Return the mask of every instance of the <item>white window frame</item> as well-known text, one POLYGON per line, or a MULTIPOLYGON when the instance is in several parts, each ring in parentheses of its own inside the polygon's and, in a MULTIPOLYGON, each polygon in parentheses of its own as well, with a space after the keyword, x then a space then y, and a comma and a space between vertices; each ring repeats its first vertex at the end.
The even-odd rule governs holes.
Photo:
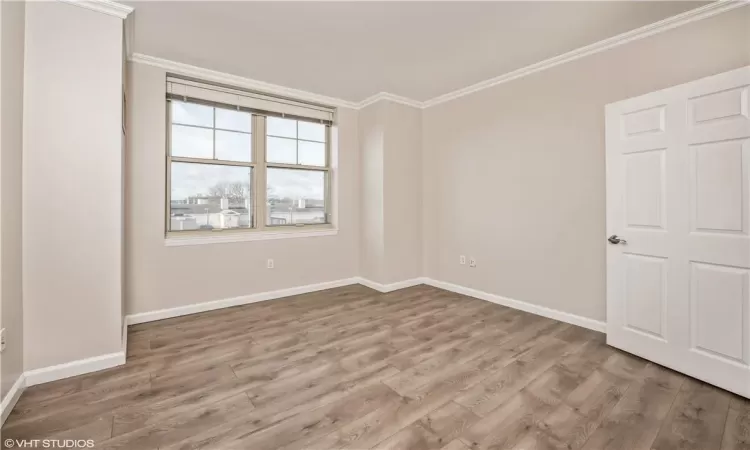
MULTIPOLYGON (((172 99, 191 103, 202 104, 210 107, 232 109, 238 108, 231 105, 167 94, 166 103, 166 158, 165 221, 164 225, 166 246, 192 245, 289 238, 294 238, 335 235, 338 231, 335 224, 333 197, 332 193, 334 184, 332 141, 332 124, 325 122, 325 166, 315 166, 296 164, 287 164, 268 162, 266 156, 266 118, 272 116, 321 124, 322 120, 258 111, 242 110, 251 114, 252 162, 242 162, 212 159, 171 156, 172 125, 172 99), (171 213, 171 180, 172 162, 178 162, 246 167, 252 169, 252 227, 226 229, 170 231, 171 213), (326 222, 318 224, 267 225, 267 197, 266 174, 268 168, 276 168, 324 172, 324 211, 326 222)), ((214 131, 216 115, 214 111, 214 131)))

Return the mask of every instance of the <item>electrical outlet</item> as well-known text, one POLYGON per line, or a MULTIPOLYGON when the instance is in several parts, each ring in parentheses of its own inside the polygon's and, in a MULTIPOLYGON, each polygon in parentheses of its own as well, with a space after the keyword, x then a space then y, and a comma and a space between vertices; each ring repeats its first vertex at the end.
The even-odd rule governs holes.
POLYGON ((274 267, 274 260, 272 259, 268 259, 267 262, 267 268, 269 269, 273 269, 274 267))
POLYGON ((469 266, 472 267, 476 267, 476 260, 472 257, 471 257, 469 262, 469 266))
POLYGON ((4 351, 6 347, 6 332, 5 328, 1 329, 0 330, 0 352, 4 351))
POLYGON ((465 255, 460 255, 459 259, 459 263, 462 265, 465 265, 466 263, 466 259, 465 255))

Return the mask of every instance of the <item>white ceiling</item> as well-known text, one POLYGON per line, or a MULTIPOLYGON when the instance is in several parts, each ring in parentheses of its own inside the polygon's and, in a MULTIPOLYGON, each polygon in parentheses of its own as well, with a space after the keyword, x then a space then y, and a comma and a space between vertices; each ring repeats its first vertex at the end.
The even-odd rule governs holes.
POLYGON ((706 2, 682 1, 524 2, 287 2, 150 1, 127 3, 134 7, 134 52, 162 58, 262 81, 356 102, 382 91, 422 101, 432 98, 700 6, 706 2))

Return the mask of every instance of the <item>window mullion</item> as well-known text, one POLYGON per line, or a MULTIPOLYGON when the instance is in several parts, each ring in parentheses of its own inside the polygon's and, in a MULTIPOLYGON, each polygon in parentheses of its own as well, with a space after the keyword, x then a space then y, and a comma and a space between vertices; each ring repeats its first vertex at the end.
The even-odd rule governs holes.
POLYGON ((165 185, 165 202, 166 204, 164 221, 165 231, 165 235, 168 234, 171 228, 171 164, 172 152, 171 148, 172 134, 171 130, 172 128, 172 102, 167 100, 166 117, 167 151, 165 185))
POLYGON ((295 133, 296 141, 295 139, 296 157, 295 163, 299 165, 299 123, 297 120, 295 123, 296 132, 295 133))
POLYGON ((216 159, 216 107, 212 108, 213 122, 212 132, 213 140, 212 139, 213 145, 213 159, 216 159))
POLYGON ((257 230, 263 230, 266 226, 266 194, 266 141, 265 137, 266 127, 266 120, 265 116, 253 115, 254 151, 254 159, 256 162, 256 168, 254 176, 255 183, 254 186, 254 201, 256 224, 257 230))
POLYGON ((333 199, 332 198, 332 187, 333 179, 332 181, 333 174, 331 160, 331 126, 325 126, 325 161, 326 171, 325 178, 324 207, 325 223, 333 223, 332 212, 333 199))

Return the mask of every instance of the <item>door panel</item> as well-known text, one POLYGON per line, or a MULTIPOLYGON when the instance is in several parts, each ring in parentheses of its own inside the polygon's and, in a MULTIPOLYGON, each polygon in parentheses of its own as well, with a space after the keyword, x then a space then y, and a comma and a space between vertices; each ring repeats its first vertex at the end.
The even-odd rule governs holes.
POLYGON ((686 88, 688 98, 687 117, 689 140, 691 144, 715 141, 717 136, 722 136, 722 139, 731 139, 747 137, 748 120, 750 116, 748 111, 750 98, 750 92, 748 80, 737 80, 738 82, 720 86, 713 85, 709 82, 701 86, 697 84, 686 88))
POLYGON ((645 134, 659 134, 664 132, 665 124, 665 108, 663 104, 656 106, 628 113, 622 116, 622 129, 625 138, 630 138, 645 134))
POLYGON ((692 202, 693 231, 717 232, 743 232, 743 196, 748 183, 743 183, 742 156, 742 140, 734 140, 690 146, 694 171, 692 179, 692 202))
POLYGON ((607 180, 607 236, 615 234, 628 242, 607 247, 607 338, 609 344, 750 398, 750 121, 749 106, 750 67, 740 69, 609 105, 606 110, 607 180))
POLYGON ((748 87, 741 87, 739 88, 729 89, 717 92, 713 92, 696 97, 691 98, 689 102, 689 123, 696 125, 704 124, 718 121, 739 120, 747 119, 748 115, 747 109, 748 87))
POLYGON ((748 302, 748 270, 738 268, 693 262, 691 266, 691 309, 692 325, 691 348, 708 352, 723 358, 727 358, 741 363, 747 362, 746 347, 748 328, 746 309, 748 302))
POLYGON ((666 302, 666 258, 629 254, 625 254, 626 265, 625 308, 626 326, 631 329, 646 334, 664 341, 664 313, 666 302))
POLYGON ((661 150, 650 151, 628 154, 624 156, 626 168, 626 222, 629 227, 647 227, 663 229, 664 219, 663 199, 664 161, 665 152, 661 150))

